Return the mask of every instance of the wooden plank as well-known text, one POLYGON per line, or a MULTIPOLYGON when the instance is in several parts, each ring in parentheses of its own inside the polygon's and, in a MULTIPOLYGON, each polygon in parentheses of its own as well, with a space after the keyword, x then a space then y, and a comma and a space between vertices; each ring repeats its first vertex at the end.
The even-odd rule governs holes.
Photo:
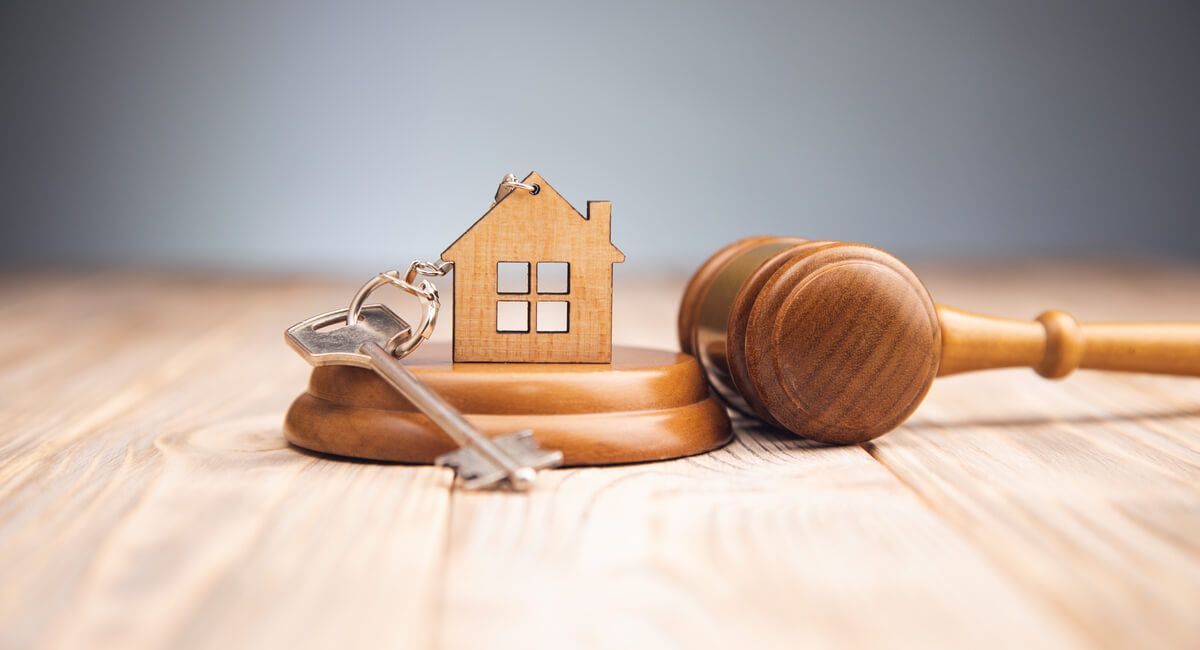
MULTIPOLYGON (((1014 370, 940 380, 911 424, 868 447, 874 455, 1049 610, 1058 612, 1094 645, 1106 647, 1194 647, 1200 644, 1200 623, 1193 611, 1200 598, 1200 398, 1195 379, 1081 372, 1061 382, 1045 382, 1027 371, 1014 370)), ((1200 318, 1200 307, 1195 301, 1200 285, 1194 273, 1136 271, 1133 275, 1100 269, 1081 270, 1066 276, 1034 268, 1015 270, 1024 280, 993 281, 986 293, 969 292, 964 281, 944 280, 944 285, 978 301, 970 308, 991 311, 1035 304, 1066 308, 1092 318, 1200 318)))
MULTIPOLYGON (((1200 404, 1195 380, 1085 374, 1055 384, 1019 370, 939 380, 912 424, 869 448, 825 448, 740 422, 737 442, 718 453, 673 462, 550 473, 534 495, 451 493, 445 471, 319 458, 281 445, 280 419, 309 371, 280 341, 282 327, 316 311, 340 306, 358 283, 173 276, 51 274, 0 278, 10 335, 0 340, 0 541, 0 647, 275 647, 488 645, 742 647, 947 646, 960 647, 1196 646, 1200 638, 1190 604, 1199 602, 1200 404)), ((1195 272, 1033 266, 1006 270, 959 268, 922 275, 936 297, 969 309, 1022 318, 1058 306, 1085 318, 1200 318, 1195 272)), ((669 348, 679 282, 619 276, 614 333, 617 342, 669 348)))
MULTIPOLYGON (((1200 602, 1200 549, 1189 532, 1200 532, 1200 470, 1195 449, 1174 444, 1138 419, 1094 415, 1091 400, 1118 399, 1125 389, 1121 380, 1091 378, 1084 408, 1070 390, 1055 385, 1032 389, 1029 382, 1015 378, 1007 385, 995 378, 979 376, 936 388, 914 423, 876 443, 871 452, 924 498, 934 509, 1049 607, 1061 612, 1095 643, 1107 647, 1188 647, 1200 642, 1200 625, 1193 616, 1194 603, 1200 602)), ((1171 428, 1195 438, 1200 432, 1200 402, 1196 400, 1190 410, 1169 415, 1171 428)))
POLYGON ((455 492, 439 641, 447 648, 472 648, 484 637, 495 647, 737 647, 770 648, 823 647, 1079 647, 1081 639, 1063 626, 1056 613, 1040 607, 858 447, 820 447, 742 423, 734 445, 705 456, 657 464, 554 472, 532 497, 455 492))
POLYGON ((22 424, 3 450, 0 526, 0 647, 264 647, 326 647, 346 642, 426 640, 430 636, 431 598, 444 545, 449 478, 444 470, 329 461, 285 446, 280 429, 283 409, 302 386, 309 369, 280 342, 282 328, 325 304, 336 306, 351 290, 269 283, 168 281, 157 287, 141 286, 139 299, 154 312, 113 310, 95 326, 128 330, 120 341, 94 337, 71 360, 28 361, 45 367, 6 404, 6 414, 22 424))
MULTIPOLYGON (((554 472, 531 497, 454 492, 439 641, 447 648, 469 648, 485 637, 496 647, 1075 647, 1082 641, 1052 610, 1043 609, 859 447, 822 447, 742 421, 735 444, 708 455, 664 463, 554 472)), ((668 347, 679 285, 641 281, 618 294, 618 341, 668 347)))

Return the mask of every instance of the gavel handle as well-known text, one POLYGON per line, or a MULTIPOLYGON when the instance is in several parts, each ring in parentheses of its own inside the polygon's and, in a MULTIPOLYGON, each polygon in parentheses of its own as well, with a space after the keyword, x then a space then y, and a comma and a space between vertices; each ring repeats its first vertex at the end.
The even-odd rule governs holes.
POLYGON ((942 348, 939 376, 992 368, 1029 366, 1046 378, 1064 377, 1079 368, 1180 375, 1200 376, 1200 322, 1160 323, 1097 323, 1081 324, 1068 314, 1055 310, 1044 312, 1034 321, 1021 321, 988 317, 938 305, 937 312, 941 324, 942 348))

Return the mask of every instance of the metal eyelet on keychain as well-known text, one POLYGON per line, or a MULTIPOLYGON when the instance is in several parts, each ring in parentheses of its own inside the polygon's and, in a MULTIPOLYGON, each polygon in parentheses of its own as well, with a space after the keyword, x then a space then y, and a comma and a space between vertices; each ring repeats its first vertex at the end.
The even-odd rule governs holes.
MULTIPOLYGON (((396 269, 380 273, 366 282, 355 292, 347 308, 319 315, 297 324, 285 331, 285 339, 304 359, 314 366, 333 365, 351 365, 373 370, 451 438, 460 448, 435 458, 436 464, 453 468, 466 488, 485 487, 503 483, 517 490, 529 490, 536 478, 536 470, 561 465, 563 458, 562 452, 543 449, 534 441, 530 429, 490 438, 465 418, 456 408, 427 387, 400 362, 432 335, 441 306, 437 287, 425 278, 445 276, 453 267, 453 262, 413 260, 403 276, 396 269), (386 306, 379 304, 365 305, 367 299, 377 288, 393 285, 419 300, 422 308, 421 320, 415 330, 386 306)), ((510 173, 502 181, 496 195, 497 202, 517 188, 535 194, 541 191, 539 185, 520 183, 510 173)))
POLYGON ((490 438, 471 423, 454 407, 422 383, 400 360, 412 352, 432 334, 441 306, 436 286, 427 280, 414 283, 418 276, 435 277, 445 275, 452 267, 451 263, 441 261, 433 263, 418 260, 411 263, 404 277, 396 270, 381 273, 364 284, 354 295, 348 308, 319 315, 295 325, 285 332, 286 341, 311 365, 352 365, 373 370, 451 438, 460 448, 436 458, 434 463, 453 468, 466 488, 487 487, 503 483, 516 490, 526 490, 532 487, 537 470, 561 465, 563 457, 561 452, 544 450, 533 440, 531 431, 525 430, 490 438), (366 299, 376 289, 390 284, 420 299, 422 307, 421 322, 415 331, 384 305, 364 305, 366 299))
POLYGON ((529 184, 518 181, 515 175, 510 173, 503 178, 498 187, 494 198, 493 205, 498 202, 516 189, 521 189, 527 191, 532 195, 538 195, 542 189, 539 184, 529 184))
MULTIPOLYGON (((408 355, 431 336, 440 310, 440 301, 436 286, 426 280, 416 283, 418 277, 443 277, 453 268, 453 263, 441 260, 434 262, 413 260, 402 279, 397 269, 381 273, 364 284, 353 296, 347 313, 346 324, 352 327, 356 325, 360 317, 364 303, 371 293, 379 287, 390 284, 419 299, 422 306, 422 318, 414 334, 399 342, 394 349, 389 351, 399 359, 408 355)), ((499 201, 516 189, 527 191, 532 195, 540 194, 540 185, 521 182, 511 173, 504 176, 498 187, 493 204, 499 201)))

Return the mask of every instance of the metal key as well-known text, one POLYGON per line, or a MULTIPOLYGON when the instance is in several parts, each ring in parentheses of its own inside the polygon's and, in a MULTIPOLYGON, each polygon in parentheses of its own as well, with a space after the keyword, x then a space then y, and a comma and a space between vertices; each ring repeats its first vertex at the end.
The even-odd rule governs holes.
POLYGON ((354 325, 347 325, 348 308, 316 316, 293 326, 285 332, 285 341, 313 366, 348 365, 372 369, 414 405, 452 439, 461 448, 439 456, 434 463, 453 468, 465 487, 473 489, 505 482, 514 490, 527 490, 534 484, 537 470, 561 465, 563 453, 539 448, 528 429, 490 439, 475 427, 457 410, 425 385, 391 353, 399 344, 411 337, 411 326, 385 306, 376 304, 362 307, 354 325))

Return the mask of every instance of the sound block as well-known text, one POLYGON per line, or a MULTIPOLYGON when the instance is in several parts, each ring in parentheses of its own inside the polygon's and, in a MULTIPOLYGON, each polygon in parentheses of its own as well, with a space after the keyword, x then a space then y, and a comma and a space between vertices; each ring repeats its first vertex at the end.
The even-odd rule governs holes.
MULTIPOLYGON (((565 465, 582 466, 664 460, 706 452, 726 444, 731 438, 730 420, 723 406, 711 395, 699 364, 690 355, 666 351, 614 346, 611 364, 451 363, 451 345, 427 343, 404 361, 407 367, 490 437, 529 428, 542 448, 563 451, 565 465)), ((285 436, 292 444, 323 453, 366 459, 427 464, 456 447, 448 437, 372 371, 346 365, 314 368, 307 391, 295 400, 285 418, 285 436)))

